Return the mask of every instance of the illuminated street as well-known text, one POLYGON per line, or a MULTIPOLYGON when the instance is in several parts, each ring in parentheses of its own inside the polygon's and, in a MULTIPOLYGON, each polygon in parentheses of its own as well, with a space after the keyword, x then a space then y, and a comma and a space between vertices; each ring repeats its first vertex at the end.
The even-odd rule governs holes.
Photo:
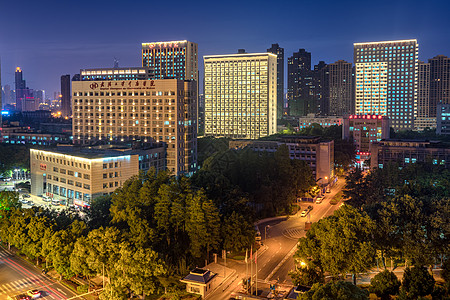
POLYGON ((5 300, 7 296, 12 296, 26 292, 30 290, 36 289, 40 291, 43 299, 66 299, 75 296, 75 294, 67 288, 60 284, 54 282, 41 273, 41 270, 11 255, 7 250, 0 248, 0 298, 5 300))

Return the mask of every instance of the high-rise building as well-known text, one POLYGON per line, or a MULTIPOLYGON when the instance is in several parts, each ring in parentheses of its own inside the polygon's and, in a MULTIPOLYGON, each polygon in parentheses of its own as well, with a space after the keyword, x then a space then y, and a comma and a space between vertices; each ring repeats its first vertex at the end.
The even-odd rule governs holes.
POLYGON ((319 61, 318 65, 314 65, 313 76, 313 84, 311 87, 311 92, 314 98, 316 109, 316 114, 323 116, 327 116, 329 111, 329 73, 327 64, 323 61, 319 61))
POLYGON ((270 53, 243 53, 239 54, 204 56, 205 78, 205 86, 204 90, 205 100, 205 135, 241 139, 256 139, 276 133, 277 123, 277 82, 276 78, 277 70, 277 56, 270 53))
POLYGON ((414 125, 416 130, 422 130, 427 127, 432 128, 436 127, 436 117, 435 112, 433 113, 430 108, 430 64, 419 61, 418 64, 418 86, 417 109, 417 116, 415 120, 414 125))
POLYGON ((15 73, 15 89, 16 97, 15 101, 16 105, 16 110, 21 111, 22 104, 22 100, 25 96, 26 90, 25 92, 26 87, 26 83, 24 79, 23 80, 23 75, 22 71, 20 67, 17 67, 15 73))
POLYGON ((168 79, 193 80, 198 81, 198 45, 195 43, 184 40, 184 41, 157 42, 147 43, 142 43, 142 66, 154 69, 154 73, 155 79, 168 79))
POLYGON ((75 144, 92 144, 100 142, 129 141, 139 140, 146 143, 164 143, 166 147, 167 158, 167 168, 176 175, 190 174, 197 169, 197 82, 193 81, 172 79, 150 80, 139 80, 129 76, 130 80, 90 80, 72 81, 73 140, 75 144))
POLYGON ((277 119, 281 119, 283 115, 285 106, 284 103, 284 48, 280 48, 278 44, 272 44, 271 48, 267 49, 267 52, 272 53, 277 55, 277 119))
POLYGON ((11 86, 7 84, 4 87, 3 85, 4 98, 2 100, 2 105, 4 106, 10 104, 15 101, 12 98, 13 91, 11 90, 11 86))
POLYGON ((342 60, 336 62, 328 65, 329 81, 329 110, 329 115, 340 116, 348 115, 353 113, 354 111, 353 91, 352 86, 353 82, 352 77, 352 64, 342 60))
POLYGON ((437 108, 437 104, 450 104, 450 58, 443 55, 439 55, 429 60, 430 68, 430 116, 436 116, 437 108))
POLYGON ((354 43, 354 60, 356 67, 355 111, 357 115, 365 115, 372 114, 389 116, 393 128, 397 130, 402 129, 414 129, 414 119, 417 114, 418 65, 418 44, 416 39, 404 40, 378 42, 358 43, 354 43))
POLYGON ((294 52, 292 57, 288 57, 288 87, 287 85, 288 108, 289 114, 295 116, 303 116, 309 113, 315 113, 316 109, 313 96, 311 92, 311 87, 313 84, 313 78, 311 70, 311 53, 306 51, 305 49, 301 49, 297 52, 294 52))
POLYGON ((61 78, 61 115, 63 118, 66 117, 70 117, 71 115, 71 79, 69 74, 65 75, 62 75, 61 78))

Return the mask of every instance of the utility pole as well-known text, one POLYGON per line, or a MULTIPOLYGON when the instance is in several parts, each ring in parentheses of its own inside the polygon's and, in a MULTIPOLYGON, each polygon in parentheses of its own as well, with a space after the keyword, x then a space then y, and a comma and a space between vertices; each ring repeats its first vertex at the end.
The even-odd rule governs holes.
POLYGON ((252 251, 252 247, 251 245, 250 258, 250 269, 251 273, 250 280, 250 293, 252 296, 253 292, 253 266, 252 259, 253 261, 252 251))
POLYGON ((257 250, 255 253, 255 259, 256 275, 256 282, 255 280, 256 288, 255 295, 258 296, 258 274, 257 259, 257 250))

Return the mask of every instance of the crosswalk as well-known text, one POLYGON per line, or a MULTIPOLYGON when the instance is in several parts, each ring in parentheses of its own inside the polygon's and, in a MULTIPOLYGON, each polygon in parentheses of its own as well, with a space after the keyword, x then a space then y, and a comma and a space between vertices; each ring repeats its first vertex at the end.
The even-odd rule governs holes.
POLYGON ((286 229, 283 231, 283 235, 289 238, 295 239, 299 239, 300 237, 304 236, 305 231, 303 227, 293 227, 291 228, 286 229))
MULTIPOLYGON (((0 299, 6 298, 5 294, 9 294, 17 292, 21 292, 25 291, 34 287, 41 281, 46 278, 41 275, 29 276, 31 277, 21 279, 6 283, 0 285, 0 299)), ((6 259, 12 256, 9 252, 0 248, 0 264, 4 258, 6 259)))
POLYGON ((8 252, 4 250, 0 250, 0 258, 7 257, 11 256, 8 252))
POLYGON ((28 289, 30 289, 37 284, 40 280, 44 279, 44 277, 42 276, 34 276, 32 277, 26 278, 14 281, 0 285, 0 295, 1 295, 17 291, 24 291, 28 289))

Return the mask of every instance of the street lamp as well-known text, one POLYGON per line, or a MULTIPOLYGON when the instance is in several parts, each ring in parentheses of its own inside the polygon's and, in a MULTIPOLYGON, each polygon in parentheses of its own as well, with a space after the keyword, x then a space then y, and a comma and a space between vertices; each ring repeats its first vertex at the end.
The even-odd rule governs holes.
POLYGON ((266 242, 267 228, 270 228, 270 225, 266 225, 265 228, 265 237, 264 242, 266 242))

